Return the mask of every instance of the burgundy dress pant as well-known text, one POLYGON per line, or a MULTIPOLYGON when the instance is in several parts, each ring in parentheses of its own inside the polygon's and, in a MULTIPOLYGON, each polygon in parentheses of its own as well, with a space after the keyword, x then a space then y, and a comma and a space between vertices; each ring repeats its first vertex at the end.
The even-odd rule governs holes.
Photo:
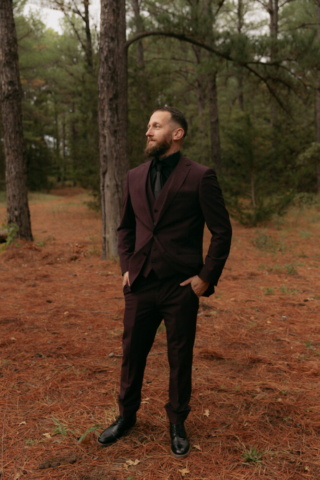
POLYGON ((186 280, 186 276, 177 275, 161 280, 152 271, 147 278, 141 276, 136 281, 131 289, 126 284, 124 288, 125 302, 123 343, 123 356, 119 402, 120 415, 124 417, 133 415, 139 408, 141 400, 141 391, 147 356, 152 346, 158 328, 163 318, 166 326, 168 350, 168 357, 170 369, 169 392, 169 402, 165 406, 170 422, 176 424, 184 422, 190 411, 190 405, 193 350, 195 337, 197 313, 199 305, 199 299, 192 289, 190 284, 184 287, 180 286, 181 281, 186 280))

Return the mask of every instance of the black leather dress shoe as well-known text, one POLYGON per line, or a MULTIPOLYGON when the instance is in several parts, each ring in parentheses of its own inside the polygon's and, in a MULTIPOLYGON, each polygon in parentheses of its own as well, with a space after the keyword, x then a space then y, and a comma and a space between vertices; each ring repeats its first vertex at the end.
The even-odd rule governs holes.
POLYGON ((174 424, 170 423, 171 448, 172 455, 176 458, 184 458, 188 456, 190 451, 190 446, 184 426, 184 424, 174 424))
POLYGON ((105 447, 117 441, 123 434, 134 426, 136 422, 136 413, 132 416, 123 418, 124 417, 119 416, 117 420, 113 424, 103 431, 97 440, 98 446, 105 447))

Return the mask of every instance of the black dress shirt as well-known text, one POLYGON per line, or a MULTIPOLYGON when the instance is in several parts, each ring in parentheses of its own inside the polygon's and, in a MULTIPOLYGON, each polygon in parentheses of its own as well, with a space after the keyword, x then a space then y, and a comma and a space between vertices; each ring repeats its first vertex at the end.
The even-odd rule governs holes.
POLYGON ((161 159, 155 157, 152 161, 150 169, 150 175, 151 187, 154 194, 155 188, 155 184, 157 172, 156 168, 156 164, 160 161, 162 165, 161 174, 161 189, 164 185, 180 160, 181 155, 180 151, 179 151, 161 159))

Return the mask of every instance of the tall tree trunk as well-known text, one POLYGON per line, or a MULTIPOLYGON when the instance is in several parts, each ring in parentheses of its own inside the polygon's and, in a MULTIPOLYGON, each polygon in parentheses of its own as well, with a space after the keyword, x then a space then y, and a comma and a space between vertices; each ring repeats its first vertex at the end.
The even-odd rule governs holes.
MULTIPOLYGON (((241 70, 240 69, 237 75, 237 92, 239 108, 243 111, 244 111, 244 105, 243 84, 243 75, 241 70)), ((244 21, 244 11, 243 0, 238 0, 237 9, 237 20, 238 18, 237 26, 237 30, 239 35, 243 33, 242 32, 244 21)))
MULTIPOLYGON (((278 0, 269 0, 268 12, 270 17, 270 37, 271 41, 270 54, 270 58, 271 62, 275 60, 277 55, 278 26, 279 8, 278 0)), ((270 123, 273 128, 276 126, 278 113, 277 110, 277 105, 276 101, 274 97, 272 97, 270 103, 270 123)), ((271 85, 275 90, 275 83, 271 81, 271 85)))
POLYGON ((255 172, 251 171, 251 199, 253 208, 256 209, 255 191, 254 173, 255 172))
POLYGON ((216 82, 217 72, 213 72, 208 79, 208 98, 209 102, 210 124, 211 147, 212 157, 213 163, 217 172, 217 174, 221 173, 221 152, 220 137, 219 124, 218 103, 217 86, 216 82))
POLYGON ((91 35, 90 25, 89 8, 89 0, 83 0, 84 8, 84 15, 83 19, 85 24, 86 42, 86 54, 87 64, 90 70, 93 66, 92 40, 91 35))
POLYGON ((57 179, 59 183, 61 180, 61 172, 60 151, 60 135, 59 126, 58 107, 57 102, 55 96, 53 97, 54 101, 54 108, 55 128, 55 141, 54 145, 55 149, 56 159, 55 161, 58 166, 58 177, 57 179))
POLYGON ((30 215, 28 203, 27 184, 26 153, 23 134, 22 111, 22 91, 19 73, 17 38, 13 14, 13 7, 12 0, 0 0, 0 64, 1 86, 1 102, 2 118, 4 134, 4 144, 6 164, 7 220, 8 224, 13 223, 17 224, 18 228, 18 236, 27 240, 33 240, 31 228, 30 215))
POLYGON ((67 168, 66 149, 66 125, 65 116, 63 113, 62 118, 62 158, 63 166, 62 164, 63 178, 64 183, 67 179, 67 168))
POLYGON ((126 173, 129 167, 128 155, 127 122, 127 57, 125 45, 126 41, 126 17, 125 0, 101 0, 100 48, 99 95, 100 177, 103 229, 102 258, 114 258, 118 256, 117 247, 117 230, 120 220, 122 206, 123 188, 126 173))
MULTIPOLYGON (((205 108, 206 90, 205 79, 203 74, 198 74, 196 81, 197 87, 197 101, 199 121, 199 127, 202 133, 205 133, 206 130, 205 125, 204 112, 205 108)), ((197 66, 200 66, 202 61, 202 52, 200 47, 194 45, 193 48, 194 53, 197 66)))
MULTIPOLYGON (((140 5, 139 0, 132 0, 132 5, 134 13, 135 28, 136 32, 137 33, 142 32, 144 29, 143 19, 142 19, 140 11, 140 5)), ((143 68, 145 67, 144 56, 143 45, 141 40, 137 42, 137 51, 138 65, 143 68)))
MULTIPOLYGON (((143 45, 141 40, 137 42, 137 61, 139 69, 138 74, 140 78, 139 79, 142 86, 144 83, 144 88, 140 88, 140 106, 143 111, 147 107, 148 99, 148 90, 146 87, 145 64, 143 45)), ((141 33, 144 29, 144 23, 140 11, 140 4, 139 0, 132 0, 132 5, 134 14, 134 18, 135 26, 136 33, 141 33)))
POLYGON ((273 36, 276 40, 278 36, 278 23, 279 7, 278 0, 269 0, 269 7, 270 23, 270 30, 271 36, 273 36))
MULTIPOLYGON (((3 142, 0 142, 0 191, 5 188, 5 158, 3 142)), ((1 101, 0 104, 0 138, 3 138, 3 127, 2 122, 1 105, 1 101)), ((0 84, 0 90, 1 92, 1 82, 0 84)), ((1 97, 1 93, 0 92, 0 97, 1 97)))
POLYGON ((239 73, 237 79, 237 85, 238 93, 237 91, 238 101, 239 107, 242 112, 244 111, 244 104, 243 85, 243 77, 242 73, 239 73))
MULTIPOLYGON (((317 114, 317 120, 316 124, 317 132, 317 142, 320 142, 320 69, 318 69, 317 74, 317 98, 316 102, 317 102, 316 108, 317 114)), ((320 42, 320 0, 317 0, 317 34, 319 42, 320 42)), ((317 167, 317 191, 320 192, 320 162, 317 167)))
MULTIPOLYGON (((73 173, 75 172, 78 166, 77 163, 78 152, 77 135, 74 118, 75 110, 75 106, 74 102, 72 102, 71 107, 72 119, 70 125, 71 146, 71 153, 72 165, 73 173)), ((76 185, 76 181, 74 177, 73 183, 74 187, 76 185)))
MULTIPOLYGON (((217 77, 217 68, 213 63, 212 67, 212 71, 207 75, 208 95, 210 126, 211 153, 213 165, 218 175, 221 174, 221 148, 219 124, 218 100, 217 83, 216 84, 217 77)), ((211 1, 204 0, 204 12, 207 18, 208 24, 208 38, 211 46, 214 46, 213 27, 214 22, 211 1)), ((209 64, 211 63, 209 59, 209 64)))

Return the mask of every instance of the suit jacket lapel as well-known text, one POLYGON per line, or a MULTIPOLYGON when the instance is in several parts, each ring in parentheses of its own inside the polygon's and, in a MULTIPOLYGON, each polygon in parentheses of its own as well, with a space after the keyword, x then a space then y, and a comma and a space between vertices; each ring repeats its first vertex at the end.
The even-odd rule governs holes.
POLYGON ((184 182, 190 170, 191 162, 185 157, 182 155, 176 167, 170 176, 168 180, 169 184, 164 186, 164 196, 161 195, 161 192, 157 199, 156 203, 158 203, 159 209, 158 223, 163 216, 166 211, 184 182))
POLYGON ((153 229, 153 221, 150 210, 147 195, 147 181, 151 160, 141 165, 134 179, 134 185, 131 187, 134 192, 134 195, 132 195, 132 200, 134 199, 135 208, 134 206, 135 212, 141 212, 141 221, 149 228, 153 229))

